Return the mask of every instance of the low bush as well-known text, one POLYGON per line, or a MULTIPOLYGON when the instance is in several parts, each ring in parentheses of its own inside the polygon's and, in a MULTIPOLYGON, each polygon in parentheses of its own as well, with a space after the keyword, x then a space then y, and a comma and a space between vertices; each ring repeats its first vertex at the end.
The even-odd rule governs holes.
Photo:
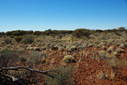
POLYGON ((46 79, 45 84, 48 85, 73 85, 72 72, 73 74, 74 67, 70 65, 65 67, 61 66, 55 69, 56 72, 49 73, 49 75, 53 76, 55 78, 53 78, 46 76, 46 79))
POLYGON ((8 66, 13 65, 19 60, 18 55, 16 51, 8 50, 9 49, 5 49, 1 51, 0 52, 0 65, 1 67, 5 67, 8 66))
POLYGON ((45 54, 39 53, 41 52, 32 51, 32 52, 29 56, 31 57, 27 58, 27 62, 31 64, 39 64, 46 63, 46 62, 47 55, 45 54))

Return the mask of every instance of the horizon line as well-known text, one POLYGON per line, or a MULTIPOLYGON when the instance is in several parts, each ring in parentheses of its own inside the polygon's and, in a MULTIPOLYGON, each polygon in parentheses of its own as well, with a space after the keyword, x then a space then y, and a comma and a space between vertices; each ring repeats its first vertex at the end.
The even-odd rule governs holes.
MULTIPOLYGON (((53 31, 56 30, 56 31, 73 31, 77 29, 87 29, 87 30, 102 30, 103 32, 104 30, 113 30, 113 29, 117 29, 121 27, 124 27, 125 29, 127 29, 127 26, 126 27, 124 26, 115 27, 115 28, 107 28, 107 29, 106 28, 105 29, 90 29, 90 28, 81 27, 81 28, 79 27, 79 28, 75 28, 75 29, 52 29, 52 28, 48 28, 48 29, 41 29, 41 28, 38 28, 42 30, 38 30, 38 29, 26 29, 26 28, 25 29, 12 29, 12 30, 5 30, 5 31, 2 31, 0 30, 0 32, 5 32, 6 33, 6 32, 10 32, 10 31, 33 31, 34 33, 35 31, 40 31, 41 32, 41 31, 52 30, 53 31)), ((0 29, 1 29, 1 28, 0 29)))

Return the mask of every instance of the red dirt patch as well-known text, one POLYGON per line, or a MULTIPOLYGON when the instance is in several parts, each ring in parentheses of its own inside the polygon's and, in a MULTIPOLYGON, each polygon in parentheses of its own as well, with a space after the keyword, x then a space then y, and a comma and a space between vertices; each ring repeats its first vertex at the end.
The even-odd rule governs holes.
POLYGON ((75 85, 127 85, 127 68, 124 67, 120 68, 114 68, 109 66, 105 61, 101 60, 96 60, 89 57, 91 56, 84 56, 83 59, 83 61, 78 63, 78 66, 76 71, 74 75, 74 77, 75 85), (98 78, 99 75, 102 78, 98 78))

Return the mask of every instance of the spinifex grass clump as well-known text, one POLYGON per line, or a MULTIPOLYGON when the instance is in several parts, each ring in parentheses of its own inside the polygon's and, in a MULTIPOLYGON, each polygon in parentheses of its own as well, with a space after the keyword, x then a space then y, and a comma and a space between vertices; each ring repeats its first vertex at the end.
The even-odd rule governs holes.
POLYGON ((71 55, 67 55, 65 56, 64 56, 63 60, 66 64, 67 63, 75 62, 75 58, 71 55))

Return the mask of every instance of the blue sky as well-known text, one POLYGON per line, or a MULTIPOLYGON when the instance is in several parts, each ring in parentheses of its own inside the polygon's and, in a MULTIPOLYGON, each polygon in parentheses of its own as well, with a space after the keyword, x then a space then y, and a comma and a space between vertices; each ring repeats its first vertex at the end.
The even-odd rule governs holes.
POLYGON ((20 29, 27 30, 40 30, 53 29, 57 29, 61 30, 66 29, 87 28, 94 29, 106 29, 113 28, 121 26, 127 27, 127 1, 125 0, 0 0, 0 31, 17 30, 22 30, 20 29))

